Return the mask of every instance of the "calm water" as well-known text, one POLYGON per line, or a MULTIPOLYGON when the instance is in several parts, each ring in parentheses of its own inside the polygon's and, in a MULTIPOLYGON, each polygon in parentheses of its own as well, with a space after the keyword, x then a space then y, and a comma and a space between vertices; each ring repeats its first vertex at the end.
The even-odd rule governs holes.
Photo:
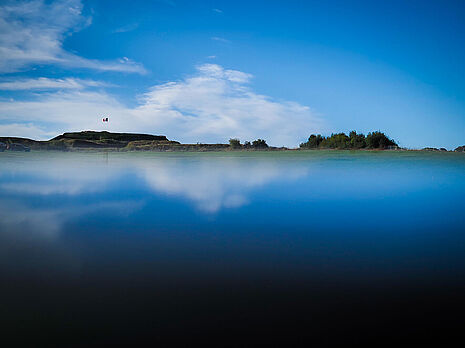
POLYGON ((465 154, 313 152, 285 153, 209 153, 205 154, 105 153, 6 153, 0 153, 0 325, 3 338, 14 338, 17 343, 48 343, 60 346, 113 343, 134 344, 143 342, 185 343, 200 339, 219 345, 246 345, 259 342, 315 343, 318 347, 339 343, 383 342, 402 343, 447 342, 465 326, 465 154))

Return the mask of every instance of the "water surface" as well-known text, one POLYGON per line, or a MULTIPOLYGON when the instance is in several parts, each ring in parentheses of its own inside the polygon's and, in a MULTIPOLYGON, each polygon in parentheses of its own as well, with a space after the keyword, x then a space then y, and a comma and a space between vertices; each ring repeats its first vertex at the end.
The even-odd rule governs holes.
POLYGON ((298 152, 206 153, 58 153, 51 152, 0 153, 0 276, 1 280, 0 324, 14 340, 63 345, 133 344, 140 341, 184 343, 197 339, 243 345, 259 342, 312 342, 318 345, 367 342, 420 343, 454 337, 464 327, 465 291, 465 155, 455 153, 302 151, 298 152))

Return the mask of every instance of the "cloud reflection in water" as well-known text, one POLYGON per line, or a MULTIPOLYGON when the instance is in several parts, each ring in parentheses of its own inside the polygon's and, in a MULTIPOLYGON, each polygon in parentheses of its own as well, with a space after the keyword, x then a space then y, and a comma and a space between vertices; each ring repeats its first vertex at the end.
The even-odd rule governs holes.
POLYGON ((110 208, 114 211, 123 213, 135 210, 143 205, 143 198, 136 202, 119 199, 119 190, 135 183, 142 185, 151 195, 164 195, 176 197, 193 203, 197 210, 209 214, 215 213, 223 209, 239 207, 248 203, 253 190, 275 181, 284 180, 292 180, 306 175, 308 168, 296 166, 284 166, 270 158, 258 158, 251 156, 198 156, 175 154, 89 154, 33 153, 28 155, 20 154, 9 155, 1 166, 0 183, 0 193, 3 198, 0 202, 1 216, 0 229, 4 231, 13 231, 17 227, 22 231, 31 230, 43 236, 55 236, 66 221, 87 214, 110 208), (80 199, 90 196, 87 200, 80 199))

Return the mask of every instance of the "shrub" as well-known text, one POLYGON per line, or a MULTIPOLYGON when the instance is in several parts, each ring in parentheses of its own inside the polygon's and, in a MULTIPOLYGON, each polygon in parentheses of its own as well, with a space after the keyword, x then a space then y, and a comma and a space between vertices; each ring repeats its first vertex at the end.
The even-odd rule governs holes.
POLYGON ((397 146, 397 144, 383 133, 379 131, 375 131, 375 132, 368 133, 366 140, 367 147, 372 148, 386 148, 390 146, 397 146))
POLYGON ((325 138, 318 134, 318 135, 313 134, 307 139, 309 140, 305 143, 300 144, 300 147, 303 148, 318 148, 321 143, 325 138))
POLYGON ((327 138, 326 138, 321 142, 320 147, 326 148, 341 149, 345 149, 350 147, 350 141, 348 136, 343 133, 340 133, 336 134, 331 134, 331 136, 327 138))
POLYGON ((229 139, 229 144, 231 148, 239 148, 241 147, 240 140, 235 138, 231 138, 233 139, 229 139))
POLYGON ((367 146, 366 141, 364 134, 357 134, 357 132, 355 131, 351 131, 349 135, 350 141, 350 147, 353 148, 358 149, 363 148, 367 146))
POLYGON ((257 139, 252 142, 252 146, 255 148, 267 148, 268 146, 265 140, 261 139, 257 139))
POLYGON ((332 134, 328 137, 313 134, 309 137, 307 142, 300 144, 300 148, 310 148, 308 149, 317 148, 344 149, 353 149, 370 148, 374 149, 383 148, 387 148, 391 146, 397 146, 397 144, 383 133, 378 131, 369 133, 365 138, 365 134, 359 134, 355 131, 351 131, 348 136, 344 133, 340 133, 332 134))

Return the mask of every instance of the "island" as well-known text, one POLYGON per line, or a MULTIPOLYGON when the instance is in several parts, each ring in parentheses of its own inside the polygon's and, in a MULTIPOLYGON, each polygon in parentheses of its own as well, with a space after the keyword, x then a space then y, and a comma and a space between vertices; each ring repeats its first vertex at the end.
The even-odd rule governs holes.
MULTIPOLYGON (((49 140, 41 141, 17 137, 0 137, 0 152, 9 151, 49 150, 62 151, 90 151, 94 150, 117 151, 154 151, 161 152, 176 151, 180 152, 191 151, 203 152, 208 151, 287 151, 332 149, 337 150, 407 150, 398 146, 398 144, 380 131, 371 132, 366 135, 351 131, 348 136, 344 133, 336 133, 326 137, 319 134, 312 134, 306 142, 300 144, 299 148, 276 147, 268 145, 264 139, 258 139, 241 143, 239 139, 233 138, 226 144, 221 143, 211 144, 200 143, 192 144, 183 144, 177 141, 169 140, 165 135, 140 134, 136 133, 117 133, 105 131, 83 131, 79 132, 68 132, 55 137, 49 140)), ((448 151, 443 148, 439 149, 427 147, 422 151, 448 151)), ((453 151, 459 152, 465 152, 465 146, 460 146, 453 151)))

